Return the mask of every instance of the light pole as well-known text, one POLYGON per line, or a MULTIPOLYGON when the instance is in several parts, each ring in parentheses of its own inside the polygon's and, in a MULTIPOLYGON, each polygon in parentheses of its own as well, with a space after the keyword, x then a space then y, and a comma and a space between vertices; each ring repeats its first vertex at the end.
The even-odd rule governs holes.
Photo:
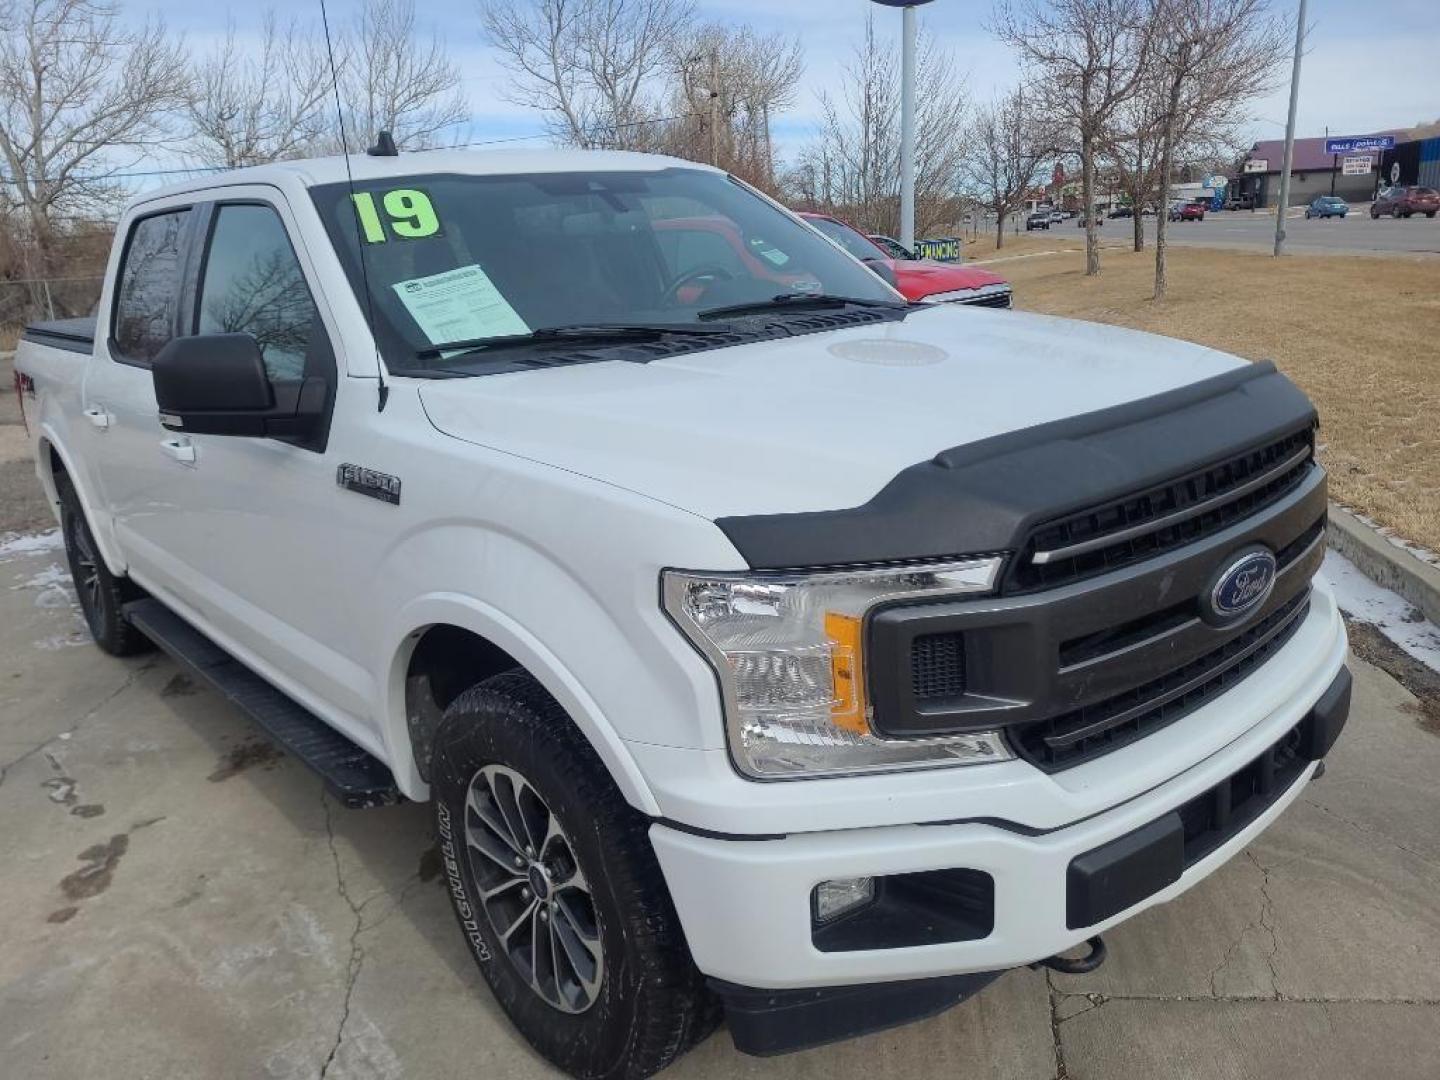
POLYGON ((1282 171, 1280 179, 1279 201, 1273 254, 1278 257, 1283 254, 1285 237, 1285 217, 1288 206, 1290 175, 1292 169, 1299 82, 1305 26, 1306 0, 1299 0, 1296 35, 1282 171))
POLYGON ((872 0, 884 6, 902 8, 900 195, 900 243, 908 249, 913 248, 915 220, 915 115, 916 43, 917 33, 915 8, 932 0, 872 0))

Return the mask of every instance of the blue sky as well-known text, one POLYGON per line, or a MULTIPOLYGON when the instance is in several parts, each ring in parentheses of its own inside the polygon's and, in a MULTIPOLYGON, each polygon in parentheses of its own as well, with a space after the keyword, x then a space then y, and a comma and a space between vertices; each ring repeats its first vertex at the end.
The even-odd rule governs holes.
MULTIPOLYGON (((1312 0, 1307 11, 1312 30, 1302 70, 1298 136, 1319 135, 1328 124, 1332 134, 1358 134, 1440 118, 1440 25, 1435 18, 1435 0, 1388 0, 1382 5, 1363 5, 1351 0, 1312 0)), ((867 10, 875 9, 884 29, 893 30, 898 41, 899 13, 861 0, 698 0, 697 6, 706 18, 749 22, 760 30, 800 36, 806 48, 807 69, 795 108, 775 124, 782 153, 798 145, 815 129, 818 90, 837 88, 842 67, 859 36, 867 10)), ((503 138, 542 132, 540 119, 504 101, 501 92, 507 76, 481 39, 474 0, 423 0, 418 5, 422 22, 440 32, 465 74, 464 90, 472 106, 469 139, 503 138)), ((922 9, 922 23, 953 49, 975 95, 983 98, 1014 83, 1018 72, 1010 52, 984 29, 991 0, 935 0, 922 9)), ((201 47, 224 32, 227 8, 185 0, 161 0, 146 6, 127 4, 129 17, 142 18, 147 11, 162 14, 173 28, 201 47)), ((1253 139, 1283 137, 1288 86, 1282 86, 1254 103, 1253 139)), ((359 7, 359 0, 329 0, 332 24, 344 20, 359 7)), ((258 26, 262 6, 229 9, 243 33, 248 20, 258 26)), ((281 8, 302 17, 312 6, 318 21, 319 0, 301 0, 281 8)), ((1277 0, 1278 10, 1294 11, 1297 2, 1277 0)))

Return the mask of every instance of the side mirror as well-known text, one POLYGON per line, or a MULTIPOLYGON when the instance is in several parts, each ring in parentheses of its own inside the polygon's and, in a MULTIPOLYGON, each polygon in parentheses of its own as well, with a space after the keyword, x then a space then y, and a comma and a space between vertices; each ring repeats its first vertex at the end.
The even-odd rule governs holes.
POLYGON ((898 279, 892 267, 884 260, 877 258, 863 260, 866 266, 893 287, 898 288, 898 279))
POLYGON ((326 393, 325 381, 317 377, 272 382, 266 372, 259 343, 251 334, 208 334, 174 338, 161 349, 152 362, 152 376, 162 427, 191 434, 303 437, 309 433, 323 415, 326 393))

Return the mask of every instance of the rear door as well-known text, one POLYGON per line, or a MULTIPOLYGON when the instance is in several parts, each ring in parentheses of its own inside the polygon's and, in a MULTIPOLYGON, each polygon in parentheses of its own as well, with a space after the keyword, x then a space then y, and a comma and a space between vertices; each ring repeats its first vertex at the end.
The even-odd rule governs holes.
POLYGON ((135 576, 144 582, 174 585, 164 532, 178 493, 174 482, 182 466, 172 457, 174 438, 160 426, 149 362, 180 330, 183 285, 196 214, 190 202, 172 200, 147 207, 129 221, 108 307, 97 320, 95 350, 83 390, 83 426, 88 442, 83 454, 95 469, 114 540, 135 576))

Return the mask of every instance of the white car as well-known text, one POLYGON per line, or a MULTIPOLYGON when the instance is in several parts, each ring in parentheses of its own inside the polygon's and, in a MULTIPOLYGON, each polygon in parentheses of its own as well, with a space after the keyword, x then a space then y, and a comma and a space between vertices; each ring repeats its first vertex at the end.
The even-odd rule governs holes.
POLYGON ((648 1076, 705 1035, 723 1013, 740 1050, 771 1054, 878 1029, 955 1004, 1014 966, 1093 967, 1108 928, 1191 887, 1247 845, 1305 790, 1346 720, 1345 628, 1320 568, 1327 507, 1311 402, 1274 367, 1135 332, 1011 311, 911 303, 778 205, 717 170, 673 159, 613 153, 517 151, 351 158, 297 161, 220 174, 144 195, 122 214, 97 319, 31 326, 18 349, 17 371, 41 484, 57 512, 85 618, 101 648, 120 655, 157 643, 228 696, 355 807, 406 799, 430 802, 462 936, 501 1005, 540 1054, 576 1077, 648 1076))

